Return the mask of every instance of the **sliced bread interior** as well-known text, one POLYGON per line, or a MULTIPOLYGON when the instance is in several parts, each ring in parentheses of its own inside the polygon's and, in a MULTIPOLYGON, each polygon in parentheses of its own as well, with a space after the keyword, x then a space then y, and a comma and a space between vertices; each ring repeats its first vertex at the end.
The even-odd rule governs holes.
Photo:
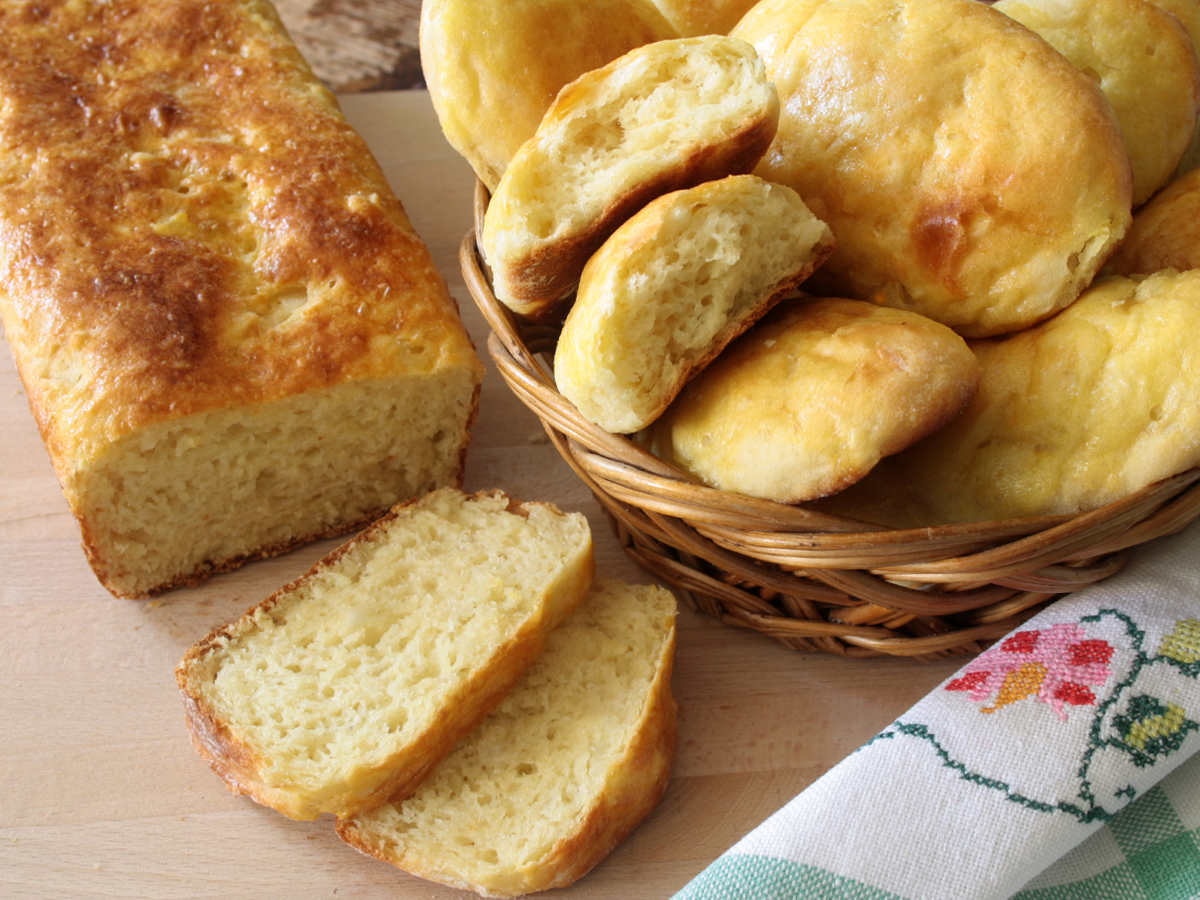
POLYGON ((546 652, 492 714, 440 764, 411 797, 338 822, 338 834, 355 848, 421 877, 491 897, 508 897, 571 884, 598 863, 654 809, 665 791, 676 742, 676 708, 670 688, 675 638, 675 599, 665 588, 601 578, 575 613, 551 635, 546 652))
POLYGON ((448 487, 402 505, 237 620, 202 639, 183 658, 176 670, 194 745, 235 793, 244 794, 293 818, 313 819, 326 812, 343 817, 412 791, 439 760, 503 698, 544 649, 546 636, 585 597, 594 576, 591 534, 585 517, 541 503, 518 504, 500 491, 469 495, 448 487))

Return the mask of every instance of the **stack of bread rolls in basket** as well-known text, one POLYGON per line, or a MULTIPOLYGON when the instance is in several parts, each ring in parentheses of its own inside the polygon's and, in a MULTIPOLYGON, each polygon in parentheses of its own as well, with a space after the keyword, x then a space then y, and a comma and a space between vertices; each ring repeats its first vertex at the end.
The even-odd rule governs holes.
MULTIPOLYGON (((491 193, 478 238, 496 298, 522 320, 562 326, 552 360, 556 387, 587 421, 633 440, 707 486, 898 528, 1074 513, 1099 507, 1200 463, 1200 277, 1185 260, 1130 265, 1138 238, 1125 239, 1136 211, 1187 168, 1200 98, 1196 53, 1185 23, 1200 26, 1196 4, 1114 0, 933 0, 761 0, 729 31, 648 43, 567 82, 503 168, 482 121, 468 143, 446 130, 491 193)), ((438 113, 465 104, 464 85, 496 78, 493 55, 443 52, 462 3, 426 3, 422 44, 438 113)), ((1172 216, 1151 239, 1185 241, 1193 231, 1186 216, 1172 216)), ((518 30, 525 12, 506 13, 518 30)))
MULTIPOLYGON (((1200 83, 1194 37, 1200 37, 1200 4, 1189 0, 762 0, 741 10, 730 28, 685 30, 668 0, 657 3, 676 36, 648 42, 586 72, 521 54, 535 22, 567 5, 548 1, 503 5, 437 0, 424 4, 422 48, 429 89, 448 139, 473 166, 481 186, 473 246, 462 257, 471 291, 497 333, 490 347, 509 383, 561 438, 557 446, 587 479, 644 560, 669 544, 679 552, 655 570, 720 601, 724 585, 761 587, 763 604, 734 598, 717 615, 780 637, 833 634, 839 610, 812 630, 770 629, 781 595, 833 588, 880 609, 872 624, 921 619, 871 597, 934 589, 1028 592, 984 628, 1119 569, 1127 547, 1191 521, 1200 448, 1200 285, 1191 215, 1200 83), (519 140, 472 102, 502 85, 513 108, 546 104, 519 140), (554 96, 521 93, 516 70, 544 83, 554 65, 564 82, 554 96), (931 548, 922 556, 921 534, 935 534, 962 555, 931 548), (894 559, 870 534, 895 533, 894 559), (870 552, 853 553, 857 534, 870 552)), ((597 3, 613 21, 645 14, 650 3, 597 3)), ((930 612, 930 628, 969 629, 930 612)), ((587 42, 570 29, 553 40, 568 47, 587 42)))

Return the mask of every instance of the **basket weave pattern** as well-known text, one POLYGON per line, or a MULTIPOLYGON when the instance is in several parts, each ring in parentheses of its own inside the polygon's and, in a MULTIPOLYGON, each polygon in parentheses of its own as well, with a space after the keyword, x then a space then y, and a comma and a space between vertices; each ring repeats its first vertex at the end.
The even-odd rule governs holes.
POLYGON ((586 420, 556 389, 550 367, 558 329, 524 322, 496 299, 476 241, 488 197, 482 185, 476 187, 476 225, 460 247, 460 262, 467 287, 491 328, 487 349, 511 391, 540 418, 554 446, 598 499, 629 557, 682 592, 698 608, 728 624, 757 630, 797 650, 855 656, 891 655, 930 659, 979 651, 1020 624, 1055 597, 1088 586, 1121 570, 1133 546, 1181 529, 1200 514, 1200 468, 1166 479, 1108 506, 1084 514, 908 529, 889 529, 706 487, 655 457, 624 436, 609 434, 586 420))

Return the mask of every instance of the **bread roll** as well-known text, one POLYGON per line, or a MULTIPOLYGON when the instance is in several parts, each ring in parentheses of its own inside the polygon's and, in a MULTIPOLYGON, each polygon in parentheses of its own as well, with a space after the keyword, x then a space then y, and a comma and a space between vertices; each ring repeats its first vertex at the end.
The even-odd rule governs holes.
POLYGON ((0 6, 0 314, 30 403, 99 581, 117 596, 145 597, 256 558, 360 526, 407 497, 459 482, 483 371, 443 280, 369 151, 290 42, 270 5, 260 0, 145 2, 115 0, 105 3, 0 6))
POLYGON ((952 420, 972 398, 978 385, 978 363, 964 340, 947 327, 913 313, 889 309, 861 301, 834 298, 785 302, 731 346, 687 387, 650 430, 652 451, 715 488, 791 504, 831 494, 864 477, 881 458, 899 451, 952 420))
MULTIPOLYGON (((1156 6, 1176 16, 1187 31, 1195 51, 1200 40, 1200 0, 1149 0, 1156 6)), ((1190 144, 1173 175, 1177 177, 1200 166, 1200 118, 1194 131, 1190 144)))
POLYGON ((1096 79, 1115 110, 1132 164, 1134 207, 1139 206, 1170 180, 1191 141, 1200 108, 1200 70, 1190 36, 1179 19, 1145 0, 999 0, 993 7, 1033 30, 1084 72, 1096 79))
POLYGON ((1200 168, 1189 172, 1172 182, 1136 212, 1128 234, 1106 265, 1104 271, 1109 274, 1130 275, 1150 275, 1165 269, 1187 270, 1200 268, 1200 168))
POLYGON ((644 427, 660 415, 690 377, 718 355, 724 347, 810 274, 832 252, 833 240, 828 228, 814 217, 794 190, 749 175, 731 177, 660 197, 623 224, 586 264, 576 300, 566 319, 555 351, 554 372, 558 390, 590 421, 613 433, 631 433, 644 427))
POLYGON ((682 37, 699 36, 709 34, 727 34, 757 0, 653 0, 657 6, 676 29, 682 37))
POLYGON ((1035 34, 976 0, 761 0, 731 32, 755 45, 779 92, 783 109, 777 137, 755 173, 795 188, 838 239, 838 247, 824 269, 831 277, 825 291, 918 312, 973 337, 1024 329, 1072 302, 1090 281, 1130 224, 1131 168, 1114 113, 1099 87, 1035 34))
POLYGON ((421 5, 420 38, 421 65, 429 93, 447 141, 469 162, 480 180, 492 191, 517 150, 532 134, 560 88, 580 76, 643 44, 681 36, 649 0, 443 0, 425 0, 421 5))
POLYGON ((745 174, 754 167, 774 135, 779 110, 777 96, 751 46, 720 35, 660 42, 636 49, 603 68, 580 77, 561 91, 534 135, 516 154, 495 192, 484 220, 481 245, 492 272, 496 297, 515 311, 536 320, 552 318, 576 285, 586 261, 620 223, 658 195, 733 174, 745 174))
POLYGON ((314 819, 324 812, 343 817, 406 795, 512 688, 545 647, 546 636, 587 595, 595 570, 587 521, 578 513, 564 514, 548 504, 517 504, 499 491, 467 496, 447 487, 403 505, 230 624, 211 633, 188 651, 175 670, 195 747, 232 790, 297 819, 314 819))
POLYGON ((981 388, 968 409, 946 427, 881 465, 860 483, 820 508, 869 518, 866 499, 888 497, 872 520, 902 527, 1076 513, 1101 507, 1145 486, 1200 464, 1200 271, 1182 273, 1167 271, 1142 279, 1101 278, 1076 303, 1043 324, 1005 339, 972 342, 981 367, 981 388))
POLYGON ((576 612, 549 637, 547 650, 499 707, 441 763, 410 798, 338 822, 338 834, 356 848, 420 877, 492 897, 509 897, 569 885, 596 865, 653 810, 665 792, 676 742, 676 709, 670 685, 675 640, 675 600, 665 588, 600 579, 576 612))

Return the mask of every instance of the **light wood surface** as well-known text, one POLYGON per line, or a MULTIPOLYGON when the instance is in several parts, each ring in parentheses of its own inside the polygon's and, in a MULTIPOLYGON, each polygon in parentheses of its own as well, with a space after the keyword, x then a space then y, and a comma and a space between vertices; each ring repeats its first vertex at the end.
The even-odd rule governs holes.
MULTIPOLYGON (((190 747, 172 667, 190 644, 303 571, 337 542, 324 542, 149 602, 115 600, 98 585, 84 561, 74 523, 52 475, 5 344, 0 351, 0 595, 0 898, 71 898, 367 898, 441 900, 469 895, 427 883, 357 854, 337 840, 329 820, 299 824, 227 791, 190 747)), ((903 712, 962 662, 923 665, 902 659, 853 660, 795 653, 756 633, 739 631, 684 608, 681 612, 674 686, 680 709, 680 747, 667 795, 655 813, 602 864, 573 886, 547 897, 666 899, 738 838, 903 712)), ((485 327, 459 277, 456 250, 471 221, 472 174, 443 140, 426 93, 410 90, 343 97, 347 117, 364 133, 458 298, 478 347, 485 347, 485 327)), ((466 488, 502 487, 522 499, 548 500, 587 513, 595 530, 599 571, 637 581, 650 580, 622 554, 597 505, 543 438, 539 423, 489 371, 468 466, 466 488)))

